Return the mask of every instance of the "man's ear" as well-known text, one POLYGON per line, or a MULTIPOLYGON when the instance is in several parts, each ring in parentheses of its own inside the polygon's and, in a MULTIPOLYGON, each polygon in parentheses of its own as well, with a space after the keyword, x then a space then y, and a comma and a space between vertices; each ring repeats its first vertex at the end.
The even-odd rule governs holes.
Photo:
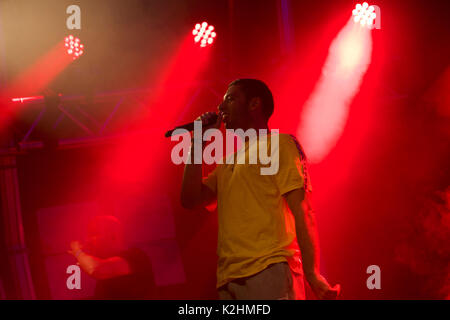
POLYGON ((249 105, 249 111, 255 111, 261 108, 262 106, 262 102, 260 97, 255 97, 251 99, 249 105))

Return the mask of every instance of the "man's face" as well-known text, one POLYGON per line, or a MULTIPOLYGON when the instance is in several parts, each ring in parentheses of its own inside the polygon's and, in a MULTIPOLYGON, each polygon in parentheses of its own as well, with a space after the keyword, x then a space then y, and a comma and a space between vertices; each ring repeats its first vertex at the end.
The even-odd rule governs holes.
POLYGON ((234 130, 240 128, 246 130, 248 125, 250 115, 249 113, 248 102, 244 93, 240 87, 236 85, 231 85, 224 96, 222 104, 219 106, 219 110, 222 114, 222 120, 224 123, 226 129, 232 129, 234 130))
POLYGON ((99 233, 95 234, 90 234, 88 237, 86 245, 89 252, 91 254, 98 257, 103 258, 108 258, 110 255, 113 248, 110 240, 109 237, 103 234, 99 233))
POLYGON ((98 216, 91 220, 88 225, 87 232, 87 240, 84 247, 88 252, 88 253, 101 258, 107 258, 117 254, 117 251, 122 249, 123 245, 122 234, 122 230, 119 221, 115 218, 111 216, 98 216))

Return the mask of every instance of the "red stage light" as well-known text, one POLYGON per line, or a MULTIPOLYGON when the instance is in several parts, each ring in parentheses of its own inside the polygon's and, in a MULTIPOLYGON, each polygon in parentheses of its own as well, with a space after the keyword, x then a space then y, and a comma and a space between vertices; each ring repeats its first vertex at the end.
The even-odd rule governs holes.
POLYGON ((371 28, 373 24, 376 17, 375 9, 373 6, 369 6, 368 2, 364 2, 361 6, 361 4, 357 4, 352 12, 353 19, 355 23, 360 23, 362 27, 367 25, 370 29, 371 28))
POLYGON ((199 23, 196 24, 194 30, 193 28, 192 34, 195 36, 194 39, 195 42, 200 44, 201 47, 205 47, 212 44, 214 42, 214 38, 217 36, 216 32, 212 31, 215 29, 214 26, 210 25, 209 26, 207 22, 202 22, 201 24, 199 23))
POLYGON ((73 56, 74 60, 80 57, 83 53, 83 51, 84 45, 81 43, 79 38, 76 38, 71 35, 67 37, 65 37, 65 47, 68 48, 67 51, 68 54, 73 56))

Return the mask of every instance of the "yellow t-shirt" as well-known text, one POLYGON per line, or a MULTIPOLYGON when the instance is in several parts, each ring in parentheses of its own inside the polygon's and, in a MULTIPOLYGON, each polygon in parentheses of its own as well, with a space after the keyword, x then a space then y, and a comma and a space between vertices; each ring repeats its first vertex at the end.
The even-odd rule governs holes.
MULTIPOLYGON (((258 145, 266 151, 266 143, 261 138, 246 142, 242 148, 234 154, 235 164, 218 164, 215 170, 202 182, 217 194, 218 212, 218 251, 217 288, 236 278, 248 277, 261 271, 271 264, 287 261, 294 272, 302 274, 302 267, 300 259, 300 252, 296 237, 294 218, 282 194, 305 186, 305 169, 302 163, 300 153, 293 138, 286 134, 271 135, 266 136, 268 155, 274 144, 272 152, 278 152, 279 158, 278 173, 269 175, 261 175, 261 168, 270 166, 270 163, 265 165, 258 160, 256 164, 249 164, 249 154, 258 150, 258 145), (277 135, 279 139, 277 143, 271 143, 277 135)), ((272 161, 276 161, 276 157, 272 157, 272 161)), ((310 182, 307 189, 310 191, 310 182)))

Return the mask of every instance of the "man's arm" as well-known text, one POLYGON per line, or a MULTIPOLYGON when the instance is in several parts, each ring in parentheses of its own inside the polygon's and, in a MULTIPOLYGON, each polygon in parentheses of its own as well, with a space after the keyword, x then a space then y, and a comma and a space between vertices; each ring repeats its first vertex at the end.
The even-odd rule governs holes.
MULTIPOLYGON (((190 152, 189 153, 190 161, 185 165, 183 177, 181 193, 181 203, 184 208, 191 209, 195 208, 201 205, 207 205, 216 199, 216 195, 210 188, 203 184, 202 179, 202 164, 195 164, 194 159, 195 156, 194 151, 194 139, 191 144, 190 152)), ((209 128, 219 128, 221 123, 221 118, 219 115, 217 122, 212 126, 203 129, 205 130, 209 128)), ((211 113, 206 113, 196 119, 196 121, 208 119, 211 115, 211 113)), ((202 154, 204 145, 203 141, 199 141, 195 142, 202 145, 202 154)))
POLYGON ((335 299, 338 295, 340 291, 340 286, 336 284, 333 288, 328 284, 327 280, 321 275, 319 266, 320 262, 319 248, 317 231, 315 217, 309 201, 305 195, 305 191, 302 187, 286 193, 284 196, 291 211, 295 219, 295 223, 297 239, 302 254, 303 266, 305 277, 314 292, 319 299, 335 299))
POLYGON ((192 209, 197 207, 201 205, 205 205, 213 201, 216 197, 213 191, 203 184, 202 179, 202 164, 194 164, 194 143, 192 143, 190 152, 188 157, 191 157, 191 161, 185 165, 182 184, 181 195, 181 203, 184 208, 188 209, 192 209))
POLYGON ((108 279, 129 274, 131 273, 131 269, 127 261, 122 258, 117 256, 106 259, 102 259, 88 254, 82 251, 81 244, 77 241, 71 241, 71 250, 68 252, 71 254, 77 259, 81 269, 89 275, 98 280, 108 279))

